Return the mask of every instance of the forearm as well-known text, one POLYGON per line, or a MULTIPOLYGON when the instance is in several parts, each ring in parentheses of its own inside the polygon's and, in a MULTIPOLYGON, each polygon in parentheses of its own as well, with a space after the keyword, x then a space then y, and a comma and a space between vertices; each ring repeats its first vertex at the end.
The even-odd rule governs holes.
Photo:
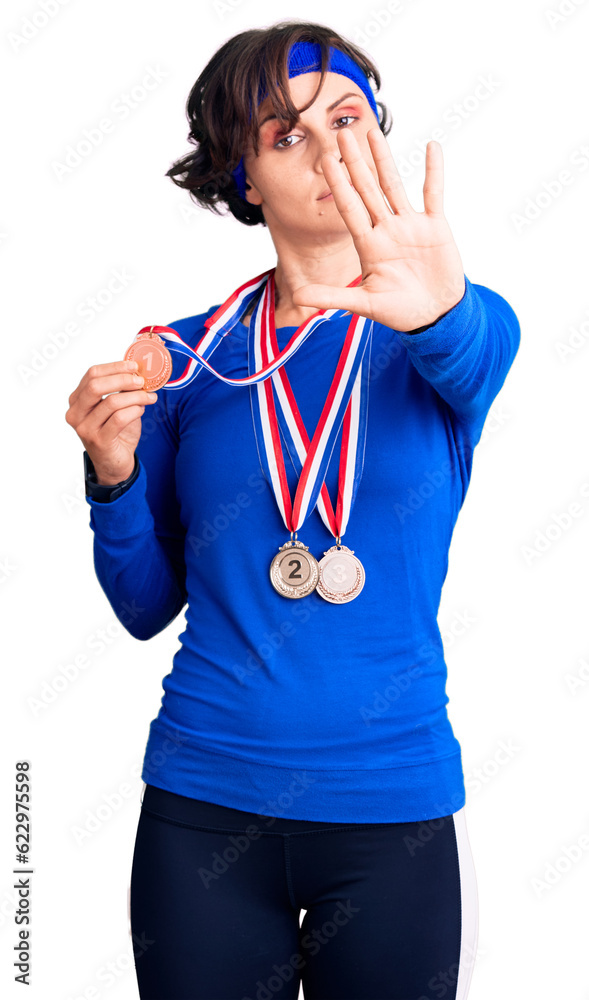
POLYGON ((458 414, 470 420, 483 416, 501 387, 519 346, 520 334, 519 322, 512 308, 501 296, 484 286, 471 284, 465 276, 465 292, 461 301, 435 322, 422 329, 398 334, 410 354, 411 360, 417 369, 458 414))
POLYGON ((182 577, 180 558, 170 558, 174 547, 179 551, 182 542, 178 539, 169 539, 165 546, 156 534, 154 521, 145 495, 146 473, 140 463, 139 475, 131 487, 111 503, 101 503, 87 498, 91 511, 90 525, 94 533, 94 565, 98 580, 116 616, 131 635, 140 640, 148 639, 160 632, 179 614, 186 601, 185 583, 182 577), (169 541, 170 552, 165 551, 169 541))

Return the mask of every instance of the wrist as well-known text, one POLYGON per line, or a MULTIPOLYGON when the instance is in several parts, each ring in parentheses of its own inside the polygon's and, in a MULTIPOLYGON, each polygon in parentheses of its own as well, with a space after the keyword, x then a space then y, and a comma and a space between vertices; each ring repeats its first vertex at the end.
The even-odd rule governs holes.
MULTIPOLYGON (((104 482, 99 479, 91 459, 86 450, 84 450, 84 462, 85 492, 87 497, 100 502, 110 502, 116 499, 134 483, 139 474, 139 461, 136 453, 134 457, 134 464, 132 469, 125 479, 121 479, 116 482, 104 482)), ((113 478, 106 475, 106 479, 113 478)))
POLYGON ((134 462, 127 470, 122 472, 118 477, 109 476, 108 474, 102 474, 99 467, 94 466, 94 472, 93 481, 99 486, 105 486, 109 487, 119 485, 129 479, 133 472, 136 464, 134 462))

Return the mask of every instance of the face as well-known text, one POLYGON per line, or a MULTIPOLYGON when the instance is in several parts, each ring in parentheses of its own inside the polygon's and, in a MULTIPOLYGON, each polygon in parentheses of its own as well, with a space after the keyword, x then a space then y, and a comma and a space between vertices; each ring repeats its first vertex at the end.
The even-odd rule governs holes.
MULTIPOLYGON (((291 132, 282 131, 278 118, 264 119, 273 114, 271 102, 267 97, 259 107, 261 125, 259 155, 255 155, 251 143, 243 158, 247 181, 252 187, 245 189, 248 202, 261 206, 268 229, 294 234, 299 233, 341 234, 349 231, 335 204, 321 166, 321 157, 328 152, 334 154, 350 183, 350 175, 341 157, 337 139, 338 130, 352 128, 362 154, 378 183, 378 176, 367 139, 367 130, 379 126, 376 116, 361 89, 349 77, 328 71, 316 101, 301 115, 291 132)), ((296 107, 301 108, 313 95, 321 78, 318 71, 297 76, 289 80, 290 95, 296 107)))

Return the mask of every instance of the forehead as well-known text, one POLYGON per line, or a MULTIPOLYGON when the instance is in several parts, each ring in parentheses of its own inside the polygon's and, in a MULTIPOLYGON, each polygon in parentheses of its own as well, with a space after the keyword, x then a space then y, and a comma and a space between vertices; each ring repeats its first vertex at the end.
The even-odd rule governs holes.
MULTIPOLYGON (((348 77, 338 73, 328 71, 325 75, 323 84, 316 99, 307 111, 303 112, 303 116, 317 110, 324 110, 336 100, 346 94, 350 94, 366 103, 366 98, 357 84, 348 77)), ((315 71, 298 75, 288 80, 288 89, 290 97, 297 108, 304 106, 313 96, 318 86, 321 75, 319 71, 315 71)), ((266 97, 259 106, 260 122, 268 115, 274 114, 270 98, 266 97)))

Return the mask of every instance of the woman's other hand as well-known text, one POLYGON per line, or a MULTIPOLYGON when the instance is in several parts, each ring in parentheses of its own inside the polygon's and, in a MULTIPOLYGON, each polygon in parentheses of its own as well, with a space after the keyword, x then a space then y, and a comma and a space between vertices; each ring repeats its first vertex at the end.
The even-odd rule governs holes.
POLYGON ((64 417, 79 436, 94 466, 98 485, 113 485, 129 477, 133 471, 135 460, 135 449, 141 434, 141 418, 146 405, 157 401, 157 394, 143 389, 144 377, 137 374, 137 362, 123 360, 95 365, 88 369, 69 398, 69 407, 64 417))

